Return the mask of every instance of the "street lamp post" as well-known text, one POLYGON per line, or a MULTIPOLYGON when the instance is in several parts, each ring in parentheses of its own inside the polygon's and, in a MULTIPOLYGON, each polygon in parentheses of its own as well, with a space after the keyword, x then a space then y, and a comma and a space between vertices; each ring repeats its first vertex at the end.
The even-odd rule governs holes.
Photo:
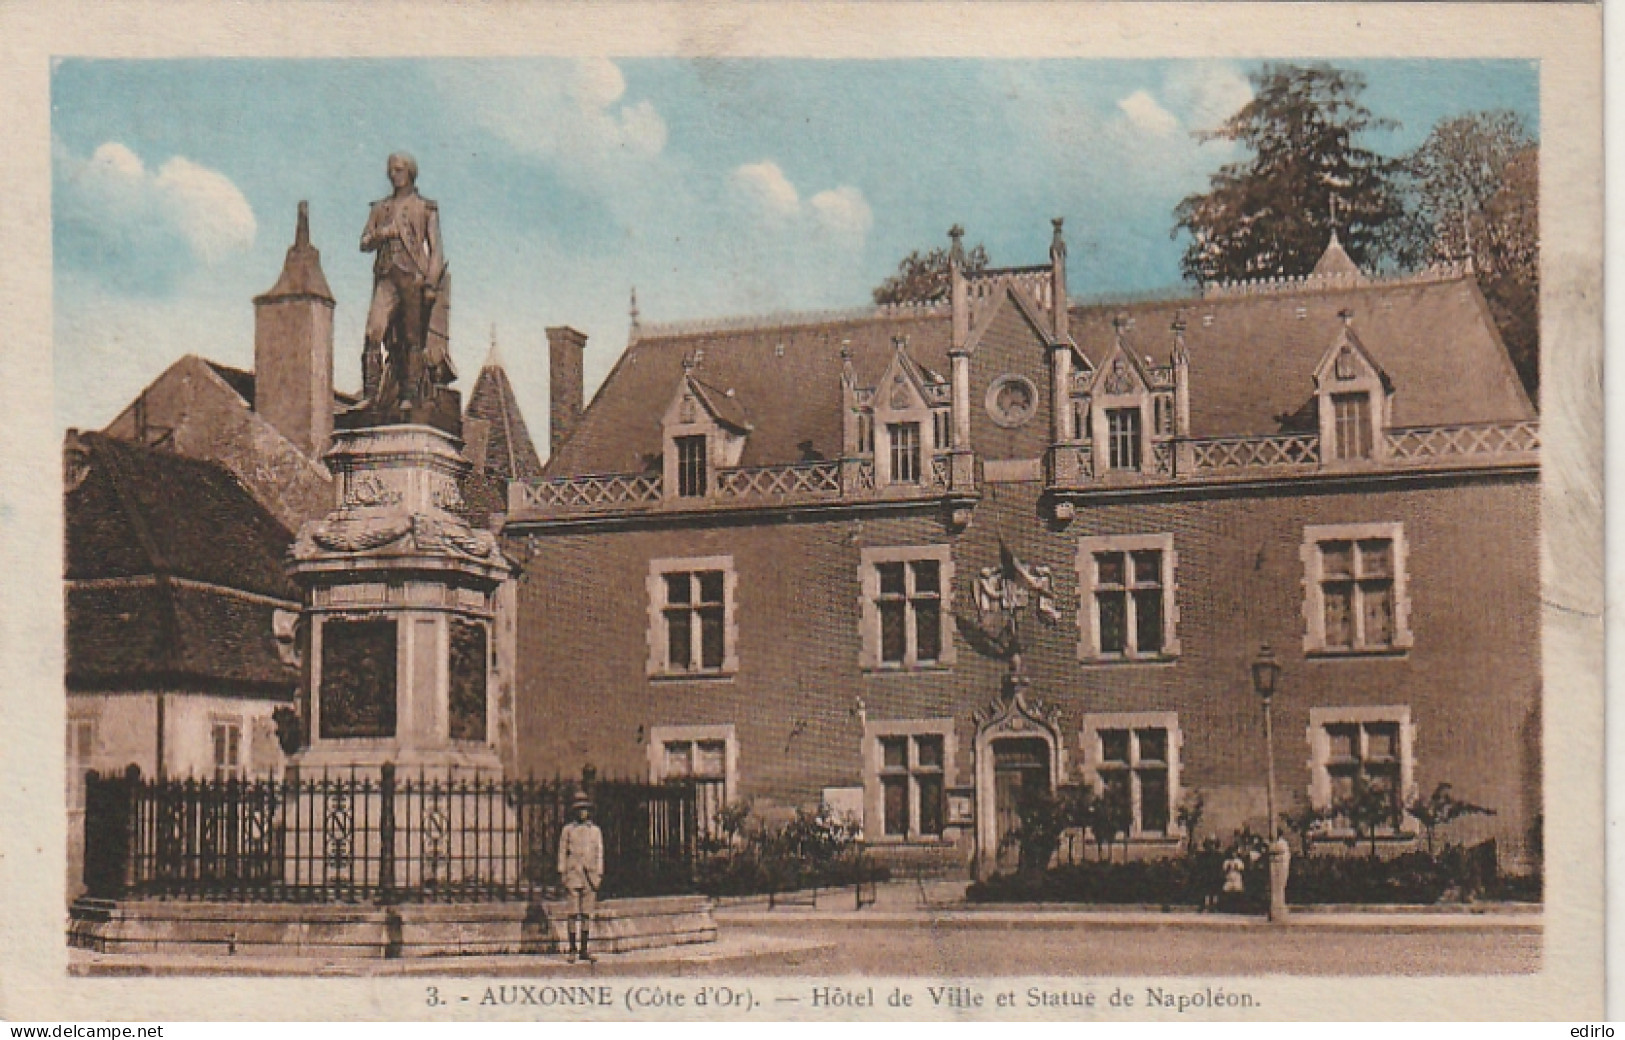
POLYGON ((1267 788, 1266 795, 1269 880, 1269 920, 1282 921, 1288 916, 1285 893, 1291 849, 1278 829, 1275 804, 1275 768, 1271 709, 1281 670, 1269 645, 1265 643, 1251 666, 1254 689, 1262 701, 1266 749, 1267 788))

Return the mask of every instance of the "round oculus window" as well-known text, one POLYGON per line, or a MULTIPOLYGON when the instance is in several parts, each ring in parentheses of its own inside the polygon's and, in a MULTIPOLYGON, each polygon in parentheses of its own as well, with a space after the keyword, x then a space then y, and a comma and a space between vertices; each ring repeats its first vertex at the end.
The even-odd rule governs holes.
POLYGON ((1037 411, 1038 391, 1033 382, 1024 376, 1013 374, 1008 374, 995 379, 990 386, 986 398, 986 409, 995 423, 1003 427, 1017 427, 1029 421, 1037 411))

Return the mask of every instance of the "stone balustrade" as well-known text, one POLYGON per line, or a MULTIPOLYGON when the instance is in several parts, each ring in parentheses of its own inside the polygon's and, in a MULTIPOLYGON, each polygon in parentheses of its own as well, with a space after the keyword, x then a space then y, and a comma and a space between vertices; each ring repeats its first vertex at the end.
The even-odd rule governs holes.
POLYGON ((930 499, 971 490, 969 478, 956 481, 950 455, 944 454, 927 458, 919 482, 880 484, 873 458, 807 462, 776 466, 732 467, 717 470, 709 493, 702 496, 667 496, 659 474, 604 474, 515 482, 509 484, 509 517, 516 520, 546 519, 658 512, 680 512, 827 503, 887 502, 930 499))

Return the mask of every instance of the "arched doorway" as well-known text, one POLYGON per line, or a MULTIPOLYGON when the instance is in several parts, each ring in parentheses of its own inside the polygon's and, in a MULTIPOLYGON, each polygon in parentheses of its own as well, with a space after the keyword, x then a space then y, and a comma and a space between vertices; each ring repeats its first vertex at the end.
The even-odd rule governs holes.
POLYGON ((1011 677, 1011 693, 975 713, 977 728, 974 744, 976 820, 976 875, 983 878, 998 870, 1012 869, 1017 863, 1019 849, 1005 838, 1019 825, 1021 807, 1035 798, 1051 795, 1065 773, 1065 747, 1060 735, 1058 710, 1027 699, 1024 684, 1011 677))

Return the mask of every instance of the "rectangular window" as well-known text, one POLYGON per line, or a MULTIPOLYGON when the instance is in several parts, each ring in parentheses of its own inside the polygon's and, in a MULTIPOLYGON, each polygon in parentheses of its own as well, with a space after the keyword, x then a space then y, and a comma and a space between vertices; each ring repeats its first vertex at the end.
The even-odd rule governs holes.
POLYGON ((881 831, 884 835, 900 838, 938 837, 943 833, 945 818, 945 736, 939 733, 881 735, 876 737, 881 831))
POLYGON ((934 445, 937 450, 944 450, 953 447, 951 410, 940 409, 933 412, 934 432, 934 445))
POLYGON ((1327 539, 1316 543, 1319 565, 1320 614, 1323 638, 1320 650, 1373 650, 1390 649, 1396 645, 1395 609, 1396 603, 1395 544, 1392 538, 1327 539))
POLYGON ((236 779, 242 775, 241 751, 242 731, 241 721, 236 719, 226 720, 216 719, 212 725, 212 736, 214 771, 217 779, 236 779))
POLYGON ((950 640, 946 628, 949 618, 943 597, 949 581, 948 547, 904 548, 866 550, 859 578, 866 597, 864 615, 864 666, 901 668, 945 663, 950 640))
POLYGON ((665 670, 672 672, 715 672, 723 669, 727 655, 727 605, 725 572, 719 570, 668 571, 660 576, 663 599, 661 610, 664 628, 665 670))
POLYGON ((865 412, 860 412, 857 419, 858 427, 858 439, 857 452, 862 455, 872 455, 874 451, 874 420, 872 414, 865 412))
POLYGON ((678 495, 682 497, 703 497, 707 492, 708 475, 707 438, 703 435, 675 437, 677 459, 678 495))
POLYGON ((886 425, 890 442, 890 459, 891 463, 890 478, 892 483, 919 483, 922 474, 921 461, 920 428, 919 423, 894 423, 886 425))
POLYGON ((1097 551, 1093 553, 1094 591, 1100 654, 1142 657, 1161 655, 1165 650, 1164 629, 1165 602, 1164 553, 1159 549, 1097 551))
MULTIPOLYGON (((1311 708, 1312 795, 1315 806, 1335 811, 1346 808, 1363 788, 1392 801, 1393 818, 1380 829, 1389 833, 1404 827, 1405 819, 1399 809, 1410 785, 1413 765, 1410 760, 1409 711, 1405 706, 1335 709, 1311 708)), ((1339 830, 1352 829, 1346 818, 1340 821, 1339 830)))
POLYGON ((1166 837, 1172 832, 1177 791, 1177 759, 1178 739, 1177 716, 1172 713, 1131 713, 1085 716, 1083 733, 1085 769, 1095 777, 1097 797, 1125 812, 1130 837, 1166 837))
POLYGON ((1372 456, 1373 440, 1370 411, 1370 395, 1366 393, 1332 394, 1334 413, 1335 447, 1335 458, 1342 460, 1357 459, 1368 459, 1372 456))
POLYGON ((731 774, 736 756, 734 728, 730 725, 703 726, 655 726, 649 736, 650 779, 654 782, 683 781, 694 784, 696 799, 696 819, 702 838, 722 839, 718 814, 731 801, 734 778, 731 774))
POLYGON ((1109 453, 1109 467, 1114 470, 1139 470, 1141 466, 1141 414, 1138 408, 1107 409, 1109 453))

